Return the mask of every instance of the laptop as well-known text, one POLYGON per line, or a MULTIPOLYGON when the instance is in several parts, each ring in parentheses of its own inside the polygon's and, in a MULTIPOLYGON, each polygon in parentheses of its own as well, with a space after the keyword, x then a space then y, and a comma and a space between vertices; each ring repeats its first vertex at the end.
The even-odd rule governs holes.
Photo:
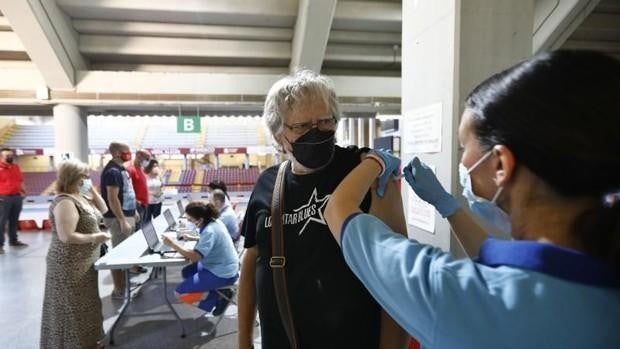
POLYGON ((151 221, 150 221, 142 225, 142 231, 145 238, 147 242, 149 249, 151 253, 160 253, 158 254, 177 252, 173 248, 167 245, 163 244, 159 238, 153 225, 151 221))
POLYGON ((185 209, 181 200, 177 200, 177 205, 179 212, 180 216, 178 217, 180 218, 184 217, 185 213, 185 209))
POLYGON ((171 231, 172 232, 177 231, 177 227, 176 226, 177 224, 170 210, 171 209, 166 209, 163 214, 168 226, 167 231, 171 231))

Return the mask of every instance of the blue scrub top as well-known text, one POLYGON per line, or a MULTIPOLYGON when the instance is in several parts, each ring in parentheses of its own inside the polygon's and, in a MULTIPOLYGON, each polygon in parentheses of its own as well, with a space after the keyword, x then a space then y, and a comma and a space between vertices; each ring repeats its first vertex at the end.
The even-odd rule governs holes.
POLYGON ((229 234, 224 224, 218 220, 213 220, 201 229, 199 240, 193 249, 202 256, 201 262, 204 268, 221 278, 229 278, 237 276, 239 272, 239 258, 229 234))
POLYGON ((238 240, 239 236, 239 222, 235 213, 234 209, 229 205, 225 205, 219 212, 220 215, 218 219, 222 221, 226 227, 231 237, 234 241, 238 240))
POLYGON ((512 348, 516 349, 531 348, 620 348, 620 290, 617 276, 604 264, 584 254, 552 245, 528 241, 510 241, 488 240, 481 247, 479 260, 457 259, 437 248, 414 241, 395 233, 378 218, 365 214, 358 213, 350 216, 342 226, 341 245, 346 262, 387 312, 410 334, 419 340, 423 348, 512 348))

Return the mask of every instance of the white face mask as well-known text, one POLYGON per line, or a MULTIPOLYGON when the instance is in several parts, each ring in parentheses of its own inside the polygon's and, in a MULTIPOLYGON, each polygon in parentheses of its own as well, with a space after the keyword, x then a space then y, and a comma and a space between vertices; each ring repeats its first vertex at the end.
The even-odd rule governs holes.
POLYGON ((146 168, 149 164, 150 161, 148 160, 142 160, 141 162, 141 166, 142 168, 146 168))
POLYGON ((495 227, 501 232, 509 237, 511 232, 511 223, 509 215, 496 204, 496 202, 503 191, 503 187, 499 187, 491 201, 476 195, 473 190, 470 173, 493 153, 490 151, 484 155, 473 165, 468 170, 461 162, 459 165, 459 171, 460 183, 463 188, 463 195, 467 200, 471 210, 475 214, 487 223, 495 227))
POLYGON ((90 191, 92 187, 92 183, 91 179, 84 179, 80 187, 80 193, 85 194, 86 194, 90 191))

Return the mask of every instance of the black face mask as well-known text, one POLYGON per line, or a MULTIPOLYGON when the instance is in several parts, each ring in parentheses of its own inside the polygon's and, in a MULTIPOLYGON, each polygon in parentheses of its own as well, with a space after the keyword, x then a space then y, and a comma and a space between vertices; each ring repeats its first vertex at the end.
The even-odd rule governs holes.
POLYGON ((326 166, 332 160, 335 147, 334 131, 321 131, 317 128, 313 128, 294 142, 295 143, 291 143, 293 149, 292 152, 294 157, 300 164, 309 169, 316 169, 326 166))
POLYGON ((11 164, 13 163, 14 159, 12 156, 9 156, 5 158, 6 163, 11 164))

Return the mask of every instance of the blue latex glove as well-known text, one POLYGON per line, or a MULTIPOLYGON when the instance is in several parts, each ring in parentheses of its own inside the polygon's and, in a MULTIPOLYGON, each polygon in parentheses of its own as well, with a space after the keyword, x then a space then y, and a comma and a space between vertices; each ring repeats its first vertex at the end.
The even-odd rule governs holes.
POLYGON ((405 179, 414 191, 421 199, 434 206, 437 211, 445 218, 455 213, 461 207, 456 199, 444 189, 431 168, 420 161, 416 156, 403 170, 405 179))
POLYGON ((387 184, 394 176, 398 176, 400 172, 400 166, 401 162, 400 159, 394 156, 388 150, 382 149, 377 150, 372 150, 367 154, 376 156, 383 164, 384 172, 378 179, 378 186, 376 191, 378 196, 382 198, 384 196, 387 184))

